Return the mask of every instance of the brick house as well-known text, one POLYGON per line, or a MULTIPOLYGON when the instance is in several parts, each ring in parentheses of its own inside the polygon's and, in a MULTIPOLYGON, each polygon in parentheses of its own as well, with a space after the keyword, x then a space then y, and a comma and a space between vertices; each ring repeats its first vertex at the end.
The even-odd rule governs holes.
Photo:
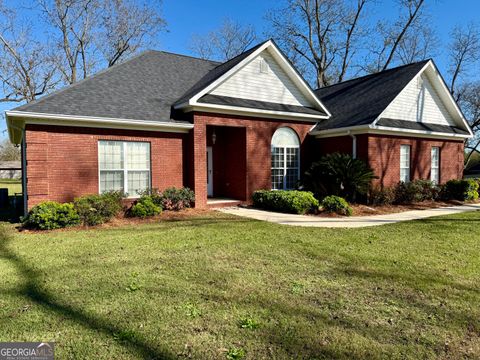
POLYGON ((313 91, 275 44, 269 39, 224 64, 166 52, 148 51, 75 84, 5 113, 11 142, 22 145, 25 202, 27 209, 44 200, 70 201, 77 196, 111 190, 124 190, 131 198, 144 189, 188 186, 195 191, 195 206, 202 208, 225 198, 247 203, 256 189, 292 189, 311 162, 326 153, 340 151, 365 160, 379 177, 378 183, 384 186, 419 178, 442 182, 463 176, 463 144, 472 132, 432 61, 428 60, 388 70, 313 91))

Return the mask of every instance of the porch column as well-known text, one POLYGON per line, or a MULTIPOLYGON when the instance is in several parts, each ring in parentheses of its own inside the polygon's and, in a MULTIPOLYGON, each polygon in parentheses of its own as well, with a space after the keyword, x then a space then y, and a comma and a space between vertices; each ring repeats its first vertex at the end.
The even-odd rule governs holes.
POLYGON ((196 117, 193 132, 193 189, 195 193, 195 208, 207 208, 207 167, 206 163, 207 159, 206 152, 206 124, 201 119, 196 117))

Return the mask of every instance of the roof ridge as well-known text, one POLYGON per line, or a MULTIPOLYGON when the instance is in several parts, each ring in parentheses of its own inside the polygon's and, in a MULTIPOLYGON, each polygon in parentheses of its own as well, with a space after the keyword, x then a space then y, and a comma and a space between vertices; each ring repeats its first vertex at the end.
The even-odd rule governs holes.
POLYGON ((200 57, 191 55, 182 54, 169 51, 160 50, 150 49, 152 50, 147 50, 153 52, 162 53, 170 55, 176 55, 174 56, 184 57, 192 59, 199 60, 207 62, 210 62, 219 65, 223 62, 210 59, 204 59, 200 57))
POLYGON ((421 63, 425 63, 434 59, 430 58, 429 58, 423 60, 407 64, 402 65, 377 72, 360 76, 337 83, 315 89, 314 91, 322 90, 325 89, 339 85, 343 85, 344 84, 352 81, 364 79, 370 77, 371 77, 395 70, 401 69, 402 68, 420 64, 421 63))
POLYGON ((267 42, 271 40, 269 39, 255 45, 232 58, 222 63, 218 64, 219 65, 215 67, 215 69, 219 67, 220 66, 225 65, 233 61, 239 57, 249 52, 251 52, 255 50, 260 47, 267 42))
POLYGON ((153 52, 156 50, 145 50, 135 55, 123 62, 118 63, 106 68, 99 71, 91 75, 72 84, 68 84, 61 88, 32 101, 19 106, 11 110, 17 111, 17 110, 27 106, 36 104, 55 95, 62 93, 67 90, 71 89, 87 81, 95 78, 114 69, 116 69, 151 52, 153 52))

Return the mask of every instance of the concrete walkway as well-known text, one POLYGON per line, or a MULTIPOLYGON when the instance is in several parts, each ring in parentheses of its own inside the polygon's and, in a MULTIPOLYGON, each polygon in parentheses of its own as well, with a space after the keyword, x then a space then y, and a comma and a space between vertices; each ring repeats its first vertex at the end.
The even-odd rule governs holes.
POLYGON ((218 208, 217 210, 229 214, 286 225, 317 227, 340 228, 356 228, 388 224, 411 220, 422 219, 437 216, 455 214, 470 211, 480 210, 480 204, 469 204, 458 206, 446 207, 424 210, 415 210, 383 215, 362 216, 342 217, 337 218, 319 217, 307 215, 299 215, 279 213, 248 208, 235 207, 225 208, 218 208))

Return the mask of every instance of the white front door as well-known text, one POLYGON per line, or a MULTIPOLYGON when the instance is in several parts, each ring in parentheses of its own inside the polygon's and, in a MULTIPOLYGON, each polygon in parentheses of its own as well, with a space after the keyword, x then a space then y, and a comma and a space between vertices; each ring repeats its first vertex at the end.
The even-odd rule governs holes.
POLYGON ((213 162, 212 151, 212 147, 207 147, 207 196, 212 197, 213 195, 213 162))

